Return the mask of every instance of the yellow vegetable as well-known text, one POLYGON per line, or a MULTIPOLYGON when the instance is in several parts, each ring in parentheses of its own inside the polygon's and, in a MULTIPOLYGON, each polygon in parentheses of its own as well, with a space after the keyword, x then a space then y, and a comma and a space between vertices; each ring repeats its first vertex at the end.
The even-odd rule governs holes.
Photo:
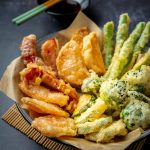
POLYGON ((79 101, 77 105, 77 107, 74 112, 73 115, 73 116, 77 116, 81 115, 82 112, 87 111, 85 110, 89 108, 88 107, 86 108, 87 105, 93 96, 89 94, 84 94, 80 96, 79 101))
POLYGON ((100 116, 104 113, 107 108, 107 106, 104 101, 99 98, 97 98, 95 103, 89 108, 78 117, 75 118, 75 123, 83 123, 89 121, 94 121, 96 119, 100 118, 100 116))

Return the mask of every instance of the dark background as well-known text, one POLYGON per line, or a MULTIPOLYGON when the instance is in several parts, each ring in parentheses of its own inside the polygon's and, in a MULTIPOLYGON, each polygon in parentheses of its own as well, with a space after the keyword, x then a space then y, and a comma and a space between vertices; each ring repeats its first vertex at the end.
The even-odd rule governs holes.
MULTIPOLYGON (((62 19, 57 20, 57 19, 44 13, 41 14, 35 17, 23 24, 19 26, 17 26, 11 23, 12 18, 19 15, 27 10, 32 8, 37 5, 36 0, 0 0, 0 77, 1 77, 8 64, 15 58, 19 56, 20 52, 18 48, 21 41, 24 36, 32 33, 36 34, 38 38, 40 38, 46 35, 60 30, 68 26, 70 22, 66 20, 62 19)), ((150 0, 91 0, 91 4, 89 8, 85 12, 92 20, 96 22, 97 25, 101 27, 108 21, 113 20, 116 26, 118 22, 118 18, 121 13, 128 12, 131 18, 132 23, 131 24, 130 30, 132 30, 136 23, 140 21, 146 21, 150 20, 150 0)), ((10 126, 0 119, 0 150, 28 150, 26 149, 35 150, 41 150, 45 148, 37 144, 21 133, 15 129, 10 126)), ((8 98, 2 93, 0 91, 0 117, 14 102, 8 98)), ((146 150, 146 147, 142 148, 146 150)), ((147 139, 148 143, 150 140, 147 139)))

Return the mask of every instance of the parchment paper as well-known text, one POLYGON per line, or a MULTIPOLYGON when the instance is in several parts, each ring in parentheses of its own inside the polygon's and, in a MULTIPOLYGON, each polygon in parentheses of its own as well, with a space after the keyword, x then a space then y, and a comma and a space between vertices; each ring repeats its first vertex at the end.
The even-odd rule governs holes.
MULTIPOLYGON (((24 67, 20 57, 14 59, 7 68, 2 77, 0 83, 0 90, 5 93, 8 97, 20 104, 20 98, 22 97, 22 93, 20 91, 18 87, 19 79, 19 73, 24 67)), ((124 149, 127 147, 141 135, 141 130, 139 129, 136 130, 131 132, 121 141, 113 143, 103 144, 91 142, 84 139, 78 138, 72 138, 62 139, 63 141, 68 143, 72 145, 81 149, 90 150, 99 150, 97 149, 106 150, 119 150, 124 149)), ((79 13, 71 25, 66 29, 59 32, 58 31, 58 35, 60 34, 68 38, 70 38, 72 33, 77 29, 84 26, 87 26, 90 31, 95 31, 100 41, 100 46, 102 46, 102 42, 103 36, 102 32, 99 27, 86 16, 81 12, 79 12, 79 13)), ((18 43, 18 47, 19 45, 21 43, 18 43)))

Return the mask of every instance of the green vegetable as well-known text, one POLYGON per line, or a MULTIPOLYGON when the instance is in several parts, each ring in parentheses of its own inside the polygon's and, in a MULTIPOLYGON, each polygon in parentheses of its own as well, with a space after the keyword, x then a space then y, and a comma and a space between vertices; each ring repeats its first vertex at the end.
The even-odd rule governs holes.
POLYGON ((90 76, 84 80, 82 85, 81 88, 82 92, 84 93, 88 93, 97 95, 97 94, 99 91, 102 81, 103 80, 99 77, 98 76, 95 72, 91 72, 90 76))
POLYGON ((75 117, 79 116, 89 108, 96 102, 96 97, 92 95, 91 94, 91 98, 89 102, 80 109, 78 113, 74 114, 73 113, 73 117, 75 117))
POLYGON ((86 111, 81 114, 81 115, 74 118, 76 124, 79 124, 84 123, 89 121, 90 122, 95 120, 96 119, 100 118, 100 116, 104 113, 107 108, 107 106, 104 101, 99 98, 96 99, 94 104, 92 104, 90 108, 86 109, 86 111))
POLYGON ((128 39, 124 42, 123 46, 120 51, 118 58, 119 59, 116 59, 111 70, 109 78, 114 79, 119 78, 125 73, 125 69, 128 65, 130 62, 131 61, 134 48, 135 45, 137 41, 141 35, 142 31, 143 32, 145 25, 145 23, 144 22, 140 22, 133 31, 130 35, 128 39))
POLYGON ((136 60, 141 51, 146 45, 148 42, 150 38, 150 20, 146 25, 144 30, 141 35, 140 39, 139 39, 134 48, 134 51, 132 59, 130 63, 127 68, 127 70, 131 69, 135 63, 136 60))
POLYGON ((97 119, 92 122, 88 122, 81 124, 77 124, 78 134, 84 135, 87 134, 95 132, 97 132, 103 127, 104 127, 109 124, 113 122, 111 121, 113 121, 111 116, 107 117, 104 117, 97 119))
POLYGON ((116 60, 117 56, 118 57, 120 50, 122 47, 125 41, 128 37, 128 33, 130 21, 130 19, 127 13, 125 13, 121 15, 120 16, 117 32, 116 37, 116 44, 113 58, 112 59, 111 63, 107 71, 104 76, 106 77, 104 78, 108 78, 110 73, 113 66, 113 64, 116 60))
POLYGON ((150 106, 149 104, 142 101, 136 100, 131 100, 128 104, 122 111, 120 115, 120 116, 123 120, 126 125, 126 126, 129 130, 133 130, 139 128, 137 127, 142 127, 144 129, 148 128, 150 125, 150 106))
MULTIPOLYGON (((125 136, 127 134, 127 130, 125 125, 121 119, 113 122, 111 123, 113 124, 111 124, 106 127, 102 128, 97 132, 92 133, 85 135, 85 137, 87 140, 94 141, 101 143, 108 143, 113 142, 111 141, 115 138, 113 137, 120 136, 118 137, 123 136, 125 136)), ((111 149, 110 147, 109 149, 111 149)))
POLYGON ((130 21, 130 19, 127 13, 123 14, 120 16, 120 18, 118 28, 117 34, 116 37, 116 44, 115 51, 115 55, 118 55, 119 54, 122 47, 124 43, 128 37, 128 33, 130 21))
POLYGON ((143 101, 150 104, 150 98, 139 92, 135 91, 128 91, 128 95, 132 100, 135 99, 142 101, 143 101))
POLYGON ((126 81, 125 83, 125 81, 117 80, 110 80, 103 82, 100 89, 100 98, 105 101, 108 106, 109 109, 118 110, 120 110, 123 106, 124 108, 125 103, 125 99, 127 95, 126 81))
POLYGON ((104 25, 104 46, 105 60, 105 68, 108 69, 109 65, 110 65, 113 54, 113 42, 114 28, 114 24, 112 21, 107 23, 104 25))
POLYGON ((150 47, 149 49, 145 54, 134 66, 132 70, 136 70, 140 69, 142 65, 148 65, 149 67, 150 63, 150 47))
POLYGON ((143 65, 139 70, 135 70, 133 69, 127 72, 122 78, 122 80, 126 81, 127 83, 127 89, 133 91, 137 91, 149 96, 150 94, 150 66, 147 66, 143 65))

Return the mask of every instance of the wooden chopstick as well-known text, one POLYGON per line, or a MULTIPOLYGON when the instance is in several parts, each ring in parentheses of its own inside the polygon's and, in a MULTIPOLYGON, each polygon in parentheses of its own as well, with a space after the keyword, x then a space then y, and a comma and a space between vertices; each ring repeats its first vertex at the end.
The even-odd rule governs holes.
POLYGON ((19 16, 14 18, 13 20, 12 18, 12 22, 18 25, 22 23, 35 16, 49 8, 51 6, 63 0, 49 0, 44 3, 26 12, 21 15, 19 15, 19 16))

